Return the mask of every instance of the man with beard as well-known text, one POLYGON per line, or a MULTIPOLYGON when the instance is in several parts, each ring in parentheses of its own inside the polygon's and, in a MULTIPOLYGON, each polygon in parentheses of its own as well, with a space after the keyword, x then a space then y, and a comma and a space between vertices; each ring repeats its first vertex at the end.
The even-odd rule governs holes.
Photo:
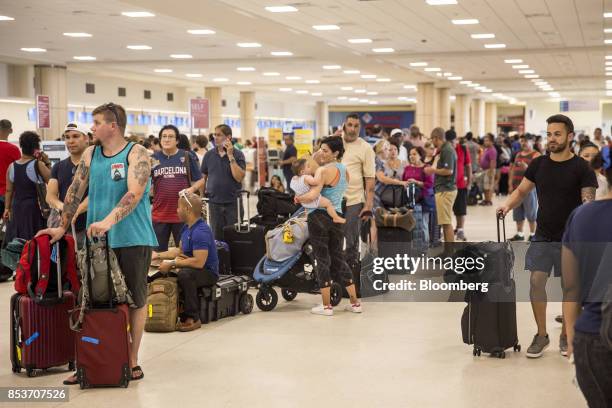
MULTIPOLYGON (((507 200, 505 204, 496 211, 503 217, 511 210, 519 206, 535 187, 538 200, 537 227, 535 235, 526 254, 525 269, 531 271, 530 286, 530 298, 538 331, 525 355, 530 358, 540 357, 550 342, 546 328, 546 309, 547 305, 546 282, 554 268, 555 276, 561 276, 561 243, 567 219, 575 208, 586 202, 593 201, 598 184, 595 174, 586 161, 573 154, 569 145, 574 135, 574 127, 571 119, 563 115, 559 114, 547 118, 547 137, 549 154, 537 157, 530 162, 520 183, 507 200)), ((559 344, 559 350, 562 355, 567 355, 567 340, 565 326, 563 324, 559 344)))

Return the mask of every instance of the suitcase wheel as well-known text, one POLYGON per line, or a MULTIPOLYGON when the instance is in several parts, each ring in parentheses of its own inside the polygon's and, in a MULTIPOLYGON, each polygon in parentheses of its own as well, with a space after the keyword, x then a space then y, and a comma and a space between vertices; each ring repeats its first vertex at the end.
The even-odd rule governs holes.
POLYGON ((244 314, 249 314, 251 313, 253 309, 254 301, 252 295, 247 293, 243 293, 240 297, 239 304, 240 311, 244 314))
POLYGON ((80 389, 85 389, 89 387, 89 385, 86 380, 84 370, 83 368, 78 368, 76 372, 78 382, 79 382, 80 389))
POLYGON ((21 371, 21 367, 16 365, 13 365, 12 368, 12 372, 15 373, 20 373, 21 371))
POLYGON ((36 375, 36 371, 34 369, 30 368, 26 368, 26 373, 28 377, 35 377, 36 375))
POLYGON ((297 295, 297 291, 296 291, 289 289, 282 289, 281 292, 282 297, 287 301, 291 301, 295 299, 297 295))
POLYGON ((501 350, 503 351, 496 351, 491 353, 491 356, 494 357, 502 359, 505 359, 506 355, 505 351, 501 350))
POLYGON ((70 371, 74 371, 76 366, 74 361, 70 361, 68 364, 68 370, 70 371))
POLYGON ((473 352, 473 356, 481 356, 481 349, 477 347, 474 347, 473 352))
POLYGON ((520 352, 521 350, 521 346, 522 345, 518 344, 514 346, 513 349, 516 352, 520 352))
POLYGON ((333 282, 331 286, 331 293, 330 291, 331 302, 332 306, 336 306, 341 302, 343 294, 343 290, 342 286, 338 283, 337 282, 333 282))
POLYGON ((262 286, 259 290, 256 296, 256 302, 259 309, 263 311, 270 311, 274 309, 277 304, 278 300, 278 296, 276 292, 273 287, 262 286))
POLYGON ((124 388, 128 388, 129 382, 131 378, 131 371, 128 365, 126 363, 123 368, 123 373, 120 385, 120 387, 124 388))

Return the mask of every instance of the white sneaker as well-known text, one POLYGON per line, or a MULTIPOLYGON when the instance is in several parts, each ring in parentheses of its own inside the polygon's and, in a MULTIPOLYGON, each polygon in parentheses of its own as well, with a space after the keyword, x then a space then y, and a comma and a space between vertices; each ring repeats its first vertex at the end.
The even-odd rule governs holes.
POLYGON ((360 303, 352 304, 350 303, 346 305, 345 306, 344 310, 349 312, 356 313, 362 313, 362 307, 360 303))
POLYGON ((326 316, 333 316, 333 307, 331 306, 325 306, 321 304, 311 308, 311 313, 326 316))

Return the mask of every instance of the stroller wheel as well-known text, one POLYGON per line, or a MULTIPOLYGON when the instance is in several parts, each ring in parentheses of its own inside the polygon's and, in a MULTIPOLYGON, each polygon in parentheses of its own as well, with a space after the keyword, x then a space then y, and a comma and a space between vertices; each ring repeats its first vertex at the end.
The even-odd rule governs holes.
POLYGON ((281 294, 283 298, 287 301, 291 301, 295 299, 297 295, 297 292, 293 290, 289 289, 281 289, 281 294))
POLYGON ((343 290, 342 286, 338 283, 337 282, 333 282, 331 286, 331 302, 332 306, 336 306, 341 302, 342 298, 343 290))
POLYGON ((277 304, 278 300, 278 296, 276 292, 273 288, 263 286, 258 292, 256 296, 256 303, 259 309, 263 311, 270 311, 274 309, 277 304))

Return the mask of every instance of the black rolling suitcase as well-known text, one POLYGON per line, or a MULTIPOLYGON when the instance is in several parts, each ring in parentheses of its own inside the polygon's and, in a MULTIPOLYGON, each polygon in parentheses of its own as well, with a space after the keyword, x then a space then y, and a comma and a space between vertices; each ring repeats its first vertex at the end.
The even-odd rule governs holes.
POLYGON ((238 199, 238 222, 234 225, 225 226, 223 230, 224 240, 229 246, 230 250, 231 264, 231 273, 234 275, 245 275, 252 277, 255 268, 260 259, 264 256, 266 251, 265 242, 265 229, 263 226, 250 223, 250 212, 248 202, 250 192, 242 190, 239 194, 238 199), (246 210, 247 216, 247 221, 243 221, 240 212, 240 203, 244 194, 247 198, 246 210))
POLYGON ((252 295, 248 293, 249 284, 253 280, 247 276, 220 275, 216 284, 212 287, 205 287, 200 290, 200 321, 205 324, 227 317, 234 316, 240 313, 248 314, 252 311, 254 303, 252 295))
MULTIPOLYGON (((505 350, 511 348, 515 351, 521 350, 517 334, 516 307, 516 289, 512 274, 510 278, 488 283, 488 292, 484 293, 479 291, 466 291, 466 298, 467 305, 464 310, 461 321, 462 334, 464 343, 473 345, 473 356, 480 356, 482 352, 489 353, 494 357, 505 358, 505 350)), ((505 223, 503 218, 498 217, 497 222, 498 242, 505 242, 505 223), (500 219, 503 224, 503 241, 500 236, 500 219)))

